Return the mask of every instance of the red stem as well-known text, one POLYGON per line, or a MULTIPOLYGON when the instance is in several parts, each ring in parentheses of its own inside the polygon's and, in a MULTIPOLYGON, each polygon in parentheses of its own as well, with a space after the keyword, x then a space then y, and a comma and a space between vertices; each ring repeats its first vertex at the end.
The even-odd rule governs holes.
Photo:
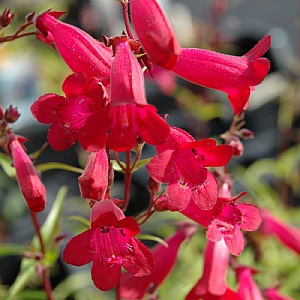
POLYGON ((130 195, 130 190, 132 175, 130 161, 131 163, 131 153, 130 151, 126 151, 126 165, 125 174, 124 185, 125 183, 124 190, 124 202, 122 206, 123 211, 126 211, 127 207, 129 203, 130 195))
POLYGON ((129 17, 128 2, 129 1, 122 1, 121 4, 122 5, 123 17, 127 33, 130 39, 134 39, 133 36, 130 25, 129 17))
MULTIPOLYGON (((45 246, 41 232, 41 228, 38 220, 37 215, 35 212, 30 211, 32 220, 37 234, 40 246, 41 253, 43 254, 43 258, 44 258, 46 254, 46 250, 45 246)), ((48 300, 54 300, 52 293, 52 289, 50 280, 49 271, 47 267, 43 266, 42 277, 42 281, 44 289, 46 293, 47 297, 48 300)))

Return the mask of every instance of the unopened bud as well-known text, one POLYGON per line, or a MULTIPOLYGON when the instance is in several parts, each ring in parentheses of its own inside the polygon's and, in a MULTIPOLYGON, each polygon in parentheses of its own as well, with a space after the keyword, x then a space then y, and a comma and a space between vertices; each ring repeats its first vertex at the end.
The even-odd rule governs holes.
POLYGON ((35 12, 30 12, 32 13, 27 14, 25 18, 25 20, 29 23, 33 22, 35 14, 35 12))
POLYGON ((239 136, 244 139, 250 139, 254 137, 254 133, 248 129, 242 129, 238 132, 240 133, 239 136))
POLYGON ((10 13, 10 9, 9 8, 5 8, 5 9, 2 14, 1 16, 0 14, 0 27, 4 28, 9 26, 12 22, 14 18, 14 13, 10 13))
POLYGON ((233 137, 229 142, 228 144, 231 146, 232 146, 233 150, 233 156, 239 157, 243 155, 244 147, 244 146, 240 140, 239 138, 235 138, 233 137))
POLYGON ((161 188, 161 183, 156 182, 152 177, 149 177, 148 184, 147 189, 148 187, 148 191, 154 194, 156 194, 161 188))
POLYGON ((6 122, 9 123, 13 123, 19 119, 20 115, 17 108, 12 107, 12 106, 11 104, 7 110, 6 108, 4 119, 5 117, 6 122))

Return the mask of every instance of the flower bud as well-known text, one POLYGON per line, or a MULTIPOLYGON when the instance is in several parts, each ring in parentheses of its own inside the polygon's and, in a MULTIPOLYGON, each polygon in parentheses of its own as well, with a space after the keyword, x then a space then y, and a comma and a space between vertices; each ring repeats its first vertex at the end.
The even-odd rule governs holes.
POLYGON ((29 209, 34 212, 38 212, 42 211, 45 207, 46 201, 46 190, 40 179, 37 174, 32 162, 24 150, 19 140, 13 139, 9 145, 10 150, 12 154, 13 163, 16 170, 16 174, 18 183, 22 194, 27 204, 29 209))
POLYGON ((6 108, 5 115, 6 116, 4 116, 7 123, 13 123, 18 120, 18 119, 20 115, 17 108, 12 107, 12 106, 11 104, 7 110, 6 108))
POLYGON ((4 28, 9 26, 12 22, 14 18, 14 13, 11 13, 9 8, 5 8, 5 9, 2 14, 1 16, 0 14, 0 27, 4 28))
POLYGON ((108 163, 108 159, 104 148, 99 151, 91 153, 89 157, 83 174, 79 178, 78 180, 82 197, 85 198, 97 200, 103 200, 108 184, 108 170, 109 168, 108 163))

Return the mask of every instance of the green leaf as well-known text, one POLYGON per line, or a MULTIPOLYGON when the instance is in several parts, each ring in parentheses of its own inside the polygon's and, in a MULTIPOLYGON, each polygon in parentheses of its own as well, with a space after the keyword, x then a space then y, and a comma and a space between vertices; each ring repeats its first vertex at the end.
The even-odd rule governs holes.
POLYGON ((75 167, 72 166, 67 164, 56 162, 50 162, 46 163, 35 166, 38 171, 42 172, 50 170, 55 170, 59 169, 73 172, 81 174, 83 173, 83 169, 75 167))
POLYGON ((1 256, 16 255, 23 255, 24 252, 29 250, 28 247, 25 246, 21 244, 10 244, 6 243, 8 244, 0 244, 0 258, 1 256))
POLYGON ((116 160, 111 160, 113 169, 114 170, 118 172, 120 172, 124 173, 124 170, 120 167, 122 166, 125 170, 126 168, 126 164, 124 162, 120 162, 121 166, 118 164, 116 160))
MULTIPOLYGON (((66 186, 62 186, 59 190, 56 198, 50 212, 41 229, 41 232, 46 249, 49 246, 52 241, 52 238, 54 234, 59 232, 59 222, 62 210, 62 208, 67 191, 67 187, 66 186)), ((33 240, 33 245, 35 245, 38 249, 38 239, 36 235, 33 240)))
POLYGON ((138 161, 133 170, 132 170, 133 172, 138 170, 145 165, 150 162, 151 158, 146 158, 148 159, 143 159, 138 161))
POLYGON ((78 216, 71 216, 67 219, 78 221, 79 222, 88 228, 90 228, 90 221, 88 219, 78 216))
POLYGON ((143 240, 145 240, 154 241, 163 245, 167 248, 169 247, 167 243, 162 239, 156 236, 155 236, 148 234, 140 234, 136 235, 136 238, 143 240))
POLYGON ((0 164, 2 167, 4 171, 9 177, 13 178, 17 177, 16 176, 15 168, 12 165, 12 160, 10 156, 6 154, 2 153, 0 153, 0 164))
POLYGON ((10 288, 7 296, 6 300, 15 300, 16 298, 25 287, 30 280, 35 276, 36 272, 36 261, 32 259, 24 258, 23 259, 21 265, 20 271, 16 279, 10 288))

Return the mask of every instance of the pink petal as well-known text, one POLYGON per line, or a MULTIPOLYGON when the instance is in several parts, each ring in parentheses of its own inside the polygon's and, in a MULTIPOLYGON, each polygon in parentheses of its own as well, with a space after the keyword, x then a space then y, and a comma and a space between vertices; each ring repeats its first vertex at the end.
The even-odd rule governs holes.
POLYGON ((156 112, 156 108, 150 105, 142 108, 140 107, 137 108, 138 120, 138 134, 141 138, 143 140, 148 144, 152 145, 156 145, 163 144, 170 132, 170 128, 166 121, 161 118, 156 112))
POLYGON ((74 237, 68 242, 64 250, 63 255, 63 260, 67 263, 76 266, 81 266, 86 264, 90 262, 94 259, 94 253, 91 252, 90 243, 91 236, 92 236, 94 231, 90 229, 74 237))
POLYGON ((185 209, 188 205, 191 199, 192 195, 192 191, 188 186, 180 184, 181 183, 173 183, 168 185, 167 192, 166 197, 167 195, 167 205, 169 210, 174 211, 180 211, 185 209))
POLYGON ((216 140, 211 138, 206 138, 208 139, 199 140, 187 143, 183 143, 178 147, 179 151, 183 151, 187 149, 191 149, 195 155, 195 157, 203 166, 208 167, 216 167, 226 165, 230 160, 232 156, 233 151, 231 146, 227 145, 217 145, 216 140))
POLYGON ((48 139, 49 143, 53 150, 58 151, 62 151, 67 149, 72 146, 76 142, 77 138, 77 134, 74 132, 70 131, 60 124, 56 123, 50 126, 48 133, 48 139))
POLYGON ((237 256, 241 254, 244 248, 244 237, 241 231, 240 232, 240 227, 237 225, 236 225, 233 231, 231 236, 227 235, 224 235, 224 239, 229 251, 232 253, 232 254, 237 256))
POLYGON ((219 53, 212 51, 200 49, 186 48, 182 49, 177 61, 172 70, 178 75, 196 84, 222 91, 227 93, 230 102, 234 111, 234 115, 238 114, 244 107, 248 101, 250 93, 250 87, 257 85, 262 81, 269 71, 270 65, 269 61, 265 58, 260 58, 269 48, 271 40, 270 35, 262 40, 249 52, 245 55, 241 57, 232 56, 219 53))
POLYGON ((96 258, 93 263, 93 264, 91 272, 92 279, 96 287, 103 291, 107 291, 115 287, 119 282, 121 274, 121 265, 117 264, 106 263, 101 260, 98 258, 96 258))
POLYGON ((158 145, 156 148, 158 153, 162 152, 166 150, 175 149, 181 144, 185 142, 192 142, 196 140, 189 134, 189 133, 182 129, 176 127, 172 127, 171 126, 169 135, 166 140, 162 145, 158 145))
POLYGON ((63 90, 67 98, 73 97, 85 93, 85 88, 87 84, 88 81, 85 74, 83 73, 73 73, 66 78, 62 86, 62 90, 63 90))
POLYGON ((172 161, 173 159, 173 155, 174 151, 172 150, 166 150, 166 151, 159 153, 152 158, 151 160, 147 165, 147 167, 148 171, 152 178, 158 182, 172 182, 176 180, 177 180, 177 178, 174 173, 174 169, 172 161))
POLYGON ((262 221, 259 209, 255 206, 250 204, 238 204, 238 209, 242 214, 242 224, 240 225, 243 230, 250 231, 255 231, 260 225, 262 221))
POLYGON ((64 97, 54 94, 45 94, 37 99, 31 106, 30 110, 34 117, 40 122, 44 124, 49 124, 54 123, 58 121, 57 111, 59 106, 67 101, 64 97))
POLYGON ((131 0, 130 6, 132 21, 139 39, 149 58, 156 64, 164 68, 171 68, 174 64, 181 49, 178 41, 171 24, 163 10, 156 0, 145 1, 135 0, 131 0))
POLYGON ((153 271, 154 267, 154 260, 153 255, 149 249, 142 243, 137 239, 132 237, 131 242, 132 255, 127 255, 124 259, 122 264, 126 271, 127 271, 133 275, 138 277, 150 275, 153 271))
POLYGON ((219 186, 217 181, 213 174, 212 174, 208 171, 207 170, 207 175, 205 180, 203 184, 196 186, 192 188, 192 198, 195 202, 198 207, 205 210, 209 210, 210 209, 216 204, 218 196, 218 190, 219 186))
POLYGON ((112 201, 108 199, 105 199, 95 203, 92 208, 91 215, 91 228, 94 229, 98 228, 100 224, 104 224, 101 220, 101 216, 106 213, 111 213, 116 217, 116 221, 113 219, 111 219, 111 223, 115 223, 115 222, 124 218, 125 218, 124 214, 120 208, 115 205, 112 201))

